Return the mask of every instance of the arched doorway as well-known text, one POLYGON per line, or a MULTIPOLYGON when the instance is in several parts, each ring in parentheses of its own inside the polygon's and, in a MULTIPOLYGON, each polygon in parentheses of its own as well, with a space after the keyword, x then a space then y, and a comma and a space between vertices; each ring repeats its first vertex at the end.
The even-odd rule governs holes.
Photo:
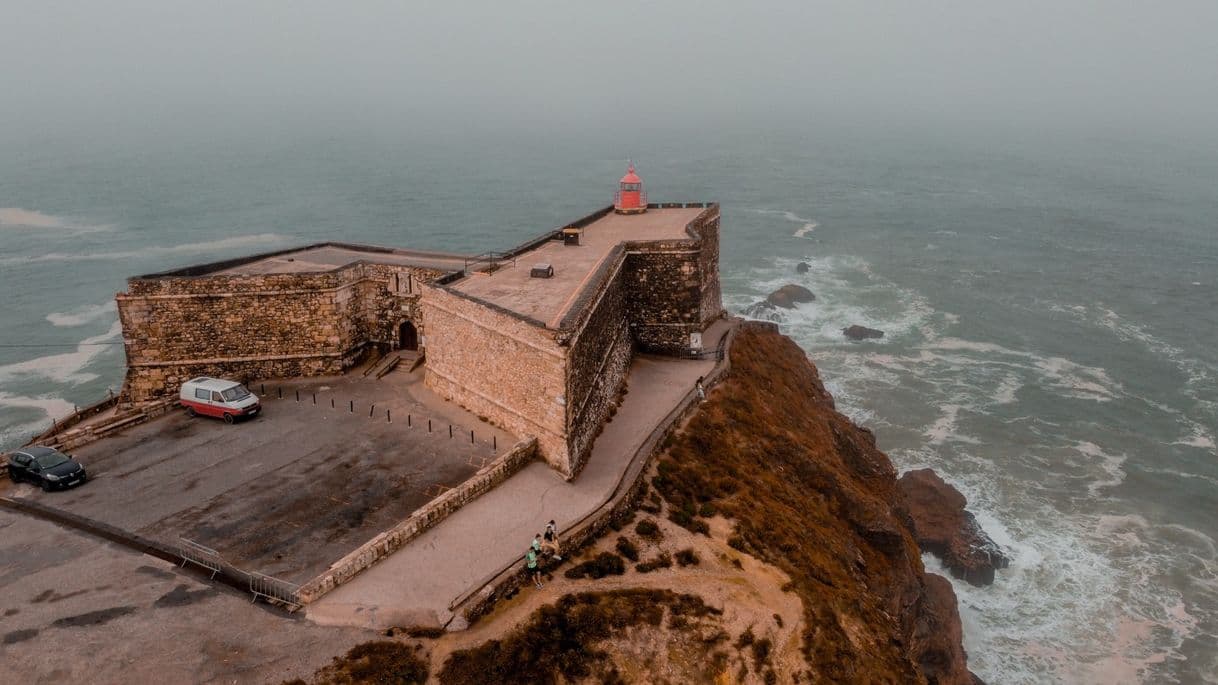
POLYGON ((418 350, 418 333, 416 328, 411 321, 404 321, 399 327, 399 349, 406 350, 418 350))

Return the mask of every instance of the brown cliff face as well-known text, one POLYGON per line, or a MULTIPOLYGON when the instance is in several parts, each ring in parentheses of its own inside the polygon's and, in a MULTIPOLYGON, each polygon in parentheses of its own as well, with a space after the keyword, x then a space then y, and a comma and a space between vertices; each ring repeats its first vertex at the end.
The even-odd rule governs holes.
POLYGON ((1007 568, 1009 560, 998 545, 983 531, 972 514, 966 510, 967 500, 957 489, 945 482, 931 469, 921 469, 904 473, 898 482, 902 498, 911 516, 915 538, 922 549, 939 557, 955 576, 977 586, 992 584, 997 569, 1007 568))
POLYGON ((742 330, 732 347, 732 371, 681 433, 670 439, 653 485, 669 503, 674 521, 698 529, 698 517, 721 513, 734 520, 737 534, 728 543, 784 570, 791 578, 791 589, 803 599, 806 622, 803 650, 809 682, 973 683, 967 668, 954 592, 944 578, 925 573, 897 487, 896 475, 890 460, 876 448, 873 435, 837 412, 812 363, 795 343, 777 333, 751 328, 742 330))

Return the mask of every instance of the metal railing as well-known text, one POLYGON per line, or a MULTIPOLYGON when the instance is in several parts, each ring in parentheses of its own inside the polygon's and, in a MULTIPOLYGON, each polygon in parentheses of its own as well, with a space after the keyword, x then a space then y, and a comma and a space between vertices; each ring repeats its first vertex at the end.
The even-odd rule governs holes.
MULTIPOLYGON (((639 206, 645 208, 649 207, 647 192, 644 189, 639 192, 639 206)), ((615 191, 614 198, 614 207, 620 205, 622 191, 615 191)))
POLYGON ((252 603, 261 598, 271 603, 280 603, 288 607, 290 613, 304 606, 299 597, 299 585, 292 584, 277 578, 257 572, 247 572, 249 580, 249 589, 253 596, 252 603))
POLYGON ((223 560, 220 554, 215 550, 185 538, 179 538, 178 554, 182 559, 181 566, 185 566, 189 562, 211 571, 210 579, 214 579, 216 575, 223 569, 223 560))
POLYGON ((485 271, 493 271, 505 264, 515 265, 516 259, 507 253, 497 252, 490 251, 482 253, 465 259, 465 272, 475 271, 479 269, 479 265, 486 264, 485 271))

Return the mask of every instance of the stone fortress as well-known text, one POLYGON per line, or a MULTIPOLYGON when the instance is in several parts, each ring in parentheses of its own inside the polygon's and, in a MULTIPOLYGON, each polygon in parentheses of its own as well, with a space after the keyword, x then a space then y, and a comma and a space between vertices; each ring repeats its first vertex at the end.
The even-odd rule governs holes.
POLYGON ((424 381, 436 394, 519 436, 535 436, 541 457, 569 480, 579 473, 601 428, 618 400, 634 351, 680 356, 701 352, 703 332, 723 314, 719 280, 719 206, 714 203, 649 203, 632 166, 621 180, 615 203, 505 252, 469 256, 328 242, 131 278, 117 300, 128 364, 121 402, 133 406, 175 395, 182 381, 204 374, 242 380, 337 375, 378 353, 412 349, 425 356, 424 381))

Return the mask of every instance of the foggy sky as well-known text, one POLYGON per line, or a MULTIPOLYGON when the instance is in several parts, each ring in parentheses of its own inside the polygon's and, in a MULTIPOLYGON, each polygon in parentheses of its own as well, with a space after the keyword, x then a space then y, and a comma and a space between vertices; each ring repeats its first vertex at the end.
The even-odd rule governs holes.
POLYGON ((1121 129, 1211 131, 1218 114, 1218 3, 1213 0, 1150 2, 1099 0, 840 2, 478 2, 289 2, 0 0, 0 136, 79 134, 101 124, 131 131, 274 121, 299 126, 365 119, 392 125, 428 127, 457 124, 485 128, 508 126, 636 127, 770 120, 805 124, 859 118, 879 123, 903 121, 1115 127, 1121 129))

